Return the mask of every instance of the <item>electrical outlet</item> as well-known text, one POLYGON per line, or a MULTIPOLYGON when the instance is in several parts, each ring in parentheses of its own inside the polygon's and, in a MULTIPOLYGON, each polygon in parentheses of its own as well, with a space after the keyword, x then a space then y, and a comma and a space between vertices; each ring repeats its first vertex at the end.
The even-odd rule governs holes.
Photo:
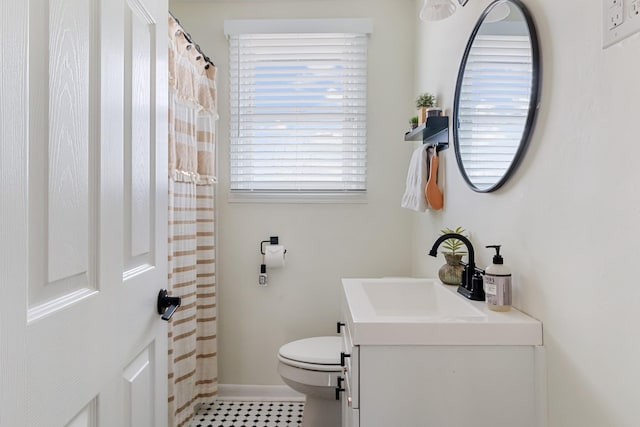
POLYGON ((621 25, 624 21, 624 11, 623 0, 612 0, 608 2, 610 5, 607 12, 608 29, 612 30, 621 25))
POLYGON ((608 48, 621 40, 634 34, 640 31, 640 0, 602 0, 602 44, 603 48, 608 48))
POLYGON ((629 9, 629 15, 631 19, 633 19, 637 17, 640 17, 640 0, 632 0, 629 9))

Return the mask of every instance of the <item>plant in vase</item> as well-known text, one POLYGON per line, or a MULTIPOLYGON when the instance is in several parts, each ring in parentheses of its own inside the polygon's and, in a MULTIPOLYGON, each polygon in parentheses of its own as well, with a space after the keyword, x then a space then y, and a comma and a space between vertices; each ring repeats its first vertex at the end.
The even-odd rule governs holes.
POLYGON ((418 124, 425 123, 427 118, 431 115, 429 111, 433 110, 436 116, 438 115, 439 109, 435 108, 437 101, 436 96, 430 93, 426 92, 419 95, 416 99, 416 107, 418 110, 418 124))
MULTIPOLYGON (((461 240, 455 238, 451 238, 444 241, 442 245, 444 249, 442 252, 445 257, 446 263, 440 268, 438 273, 441 281, 445 284, 459 286, 462 281, 462 275, 464 268, 464 266, 460 264, 463 256, 468 253, 462 249, 466 248, 461 240)), ((458 227, 455 229, 445 228, 441 230, 442 234, 456 233, 468 238, 463 227, 458 227)))
POLYGON ((418 125, 418 116, 414 116, 409 119, 409 123, 411 127, 412 130, 416 128, 418 125))

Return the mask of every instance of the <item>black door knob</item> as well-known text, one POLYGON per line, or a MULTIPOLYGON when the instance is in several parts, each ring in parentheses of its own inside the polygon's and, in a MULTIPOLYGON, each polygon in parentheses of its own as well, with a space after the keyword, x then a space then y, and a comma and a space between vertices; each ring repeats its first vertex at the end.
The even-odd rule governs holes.
POLYGON ((166 289, 161 289, 158 295, 157 304, 157 310, 163 320, 168 321, 173 315, 177 309, 181 304, 181 297, 169 297, 166 289))

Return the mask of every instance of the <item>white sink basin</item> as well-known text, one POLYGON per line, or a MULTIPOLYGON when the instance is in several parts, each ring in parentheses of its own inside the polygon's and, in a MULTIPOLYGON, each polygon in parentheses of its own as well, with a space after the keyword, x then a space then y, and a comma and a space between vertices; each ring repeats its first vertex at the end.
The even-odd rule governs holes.
POLYGON ((361 281, 363 291, 373 312, 370 315, 391 318, 410 318, 431 321, 446 319, 454 321, 459 318, 479 317, 483 316, 482 312, 450 292, 442 286, 436 286, 433 281, 428 280, 386 279, 366 279, 361 281))
POLYGON ((443 285, 436 279, 384 278, 380 279, 343 279, 344 301, 354 345, 542 345, 542 327, 540 322, 514 309, 505 313, 498 313, 488 310, 484 302, 471 301, 458 294, 455 287, 443 285))

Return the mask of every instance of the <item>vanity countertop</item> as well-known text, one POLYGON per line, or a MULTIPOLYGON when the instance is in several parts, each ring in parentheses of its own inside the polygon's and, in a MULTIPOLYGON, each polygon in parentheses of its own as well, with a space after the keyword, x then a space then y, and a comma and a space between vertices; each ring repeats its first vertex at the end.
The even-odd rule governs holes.
POLYGON ((444 285, 437 279, 399 278, 343 278, 343 301, 353 345, 487 345, 491 346, 512 345, 542 346, 542 323, 514 308, 507 312, 496 312, 489 310, 484 302, 469 300, 457 293, 457 287, 444 285))

